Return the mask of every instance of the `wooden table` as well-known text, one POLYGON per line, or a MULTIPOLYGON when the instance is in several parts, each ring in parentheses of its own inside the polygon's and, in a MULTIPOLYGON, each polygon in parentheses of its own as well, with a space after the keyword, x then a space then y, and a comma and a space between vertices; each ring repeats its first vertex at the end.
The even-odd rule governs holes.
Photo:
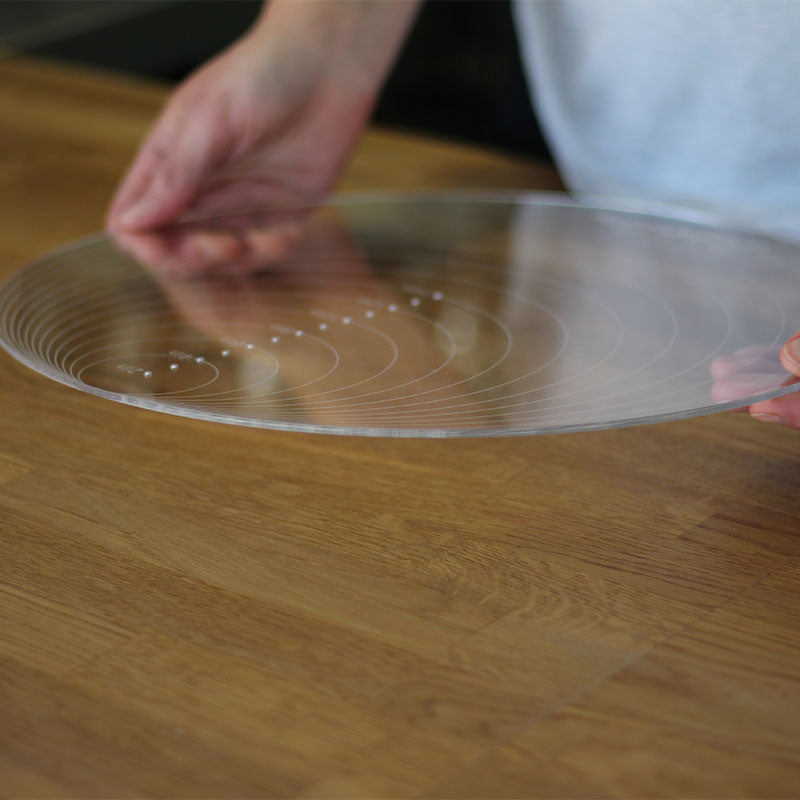
MULTIPOLYGON (((800 788, 800 469, 798 433, 731 414, 616 431, 527 439, 419 441, 314 436, 216 425, 121 406, 51 383, 0 353, 0 794, 7 797, 493 797, 799 797, 800 788)), ((0 63, 0 276, 43 251, 99 228, 108 196, 166 92, 160 88, 13 58, 0 63)), ((550 169, 467 148, 380 131, 366 136, 345 186, 557 186, 550 169)))

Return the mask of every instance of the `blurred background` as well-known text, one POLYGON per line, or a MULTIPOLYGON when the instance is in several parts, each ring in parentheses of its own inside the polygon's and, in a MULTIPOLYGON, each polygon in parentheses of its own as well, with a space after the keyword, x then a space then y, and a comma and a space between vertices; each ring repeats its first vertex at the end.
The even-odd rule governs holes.
MULTIPOLYGON (((530 105, 514 32, 509 0, 427 0, 380 100, 373 119, 378 123, 541 158, 550 158, 530 105)), ((258 0, 0 0, 0 51, 6 54, 28 54, 175 83, 246 30, 262 6, 258 0)))

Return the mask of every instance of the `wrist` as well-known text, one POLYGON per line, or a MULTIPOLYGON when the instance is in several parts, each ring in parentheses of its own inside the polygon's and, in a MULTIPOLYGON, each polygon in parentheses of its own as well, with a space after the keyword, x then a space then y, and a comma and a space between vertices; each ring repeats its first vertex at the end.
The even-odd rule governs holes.
POLYGON ((258 44, 285 58, 302 72, 313 73, 327 82, 358 93, 376 94, 393 63, 419 8, 420 0, 270 0, 248 35, 258 44))

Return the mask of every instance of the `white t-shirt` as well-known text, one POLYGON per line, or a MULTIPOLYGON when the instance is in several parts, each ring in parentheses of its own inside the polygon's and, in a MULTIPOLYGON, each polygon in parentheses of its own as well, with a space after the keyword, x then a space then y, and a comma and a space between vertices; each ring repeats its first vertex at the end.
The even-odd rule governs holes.
POLYGON ((716 210, 742 224, 800 239, 800 0, 516 0, 514 9, 524 63, 542 127, 569 187, 575 192, 716 210))

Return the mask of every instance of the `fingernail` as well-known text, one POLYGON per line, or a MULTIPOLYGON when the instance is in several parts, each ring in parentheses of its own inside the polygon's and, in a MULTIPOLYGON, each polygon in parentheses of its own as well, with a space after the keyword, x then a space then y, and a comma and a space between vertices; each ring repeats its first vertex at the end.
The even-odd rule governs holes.
POLYGON ((788 342, 784 348, 784 354, 789 360, 793 362, 796 367, 800 370, 800 336, 788 342))
POLYGON ((768 413, 759 413, 752 415, 754 418, 763 422, 774 423, 782 425, 787 425, 784 419, 777 415, 768 413))

